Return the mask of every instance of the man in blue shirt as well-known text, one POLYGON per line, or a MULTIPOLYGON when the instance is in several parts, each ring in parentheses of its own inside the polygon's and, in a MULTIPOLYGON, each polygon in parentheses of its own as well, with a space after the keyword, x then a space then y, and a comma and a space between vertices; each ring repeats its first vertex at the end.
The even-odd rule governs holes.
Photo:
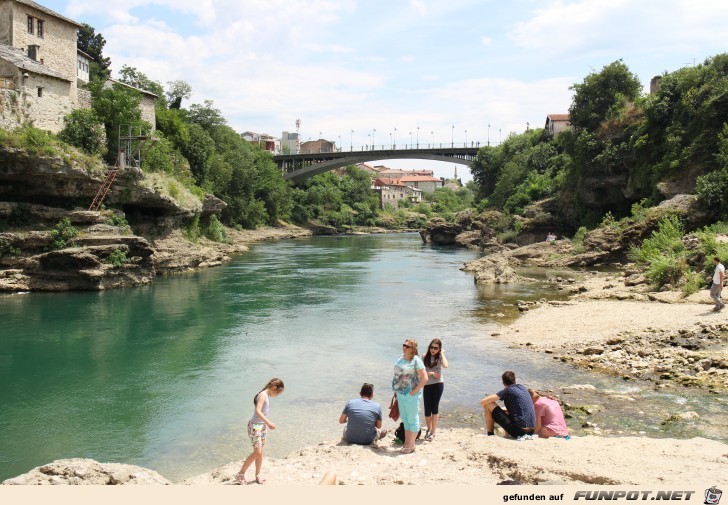
POLYGON ((340 417, 339 423, 347 425, 344 430, 344 439, 349 443, 363 445, 368 445, 386 436, 388 430, 382 430, 382 413, 381 406, 372 400, 373 396, 373 388, 372 384, 364 383, 360 391, 360 398, 349 400, 346 405, 340 417))
POLYGON ((520 384, 516 384, 515 374, 511 371, 507 371, 502 374, 503 389, 497 393, 485 397, 480 402, 484 409, 487 435, 494 435, 494 423, 499 424, 511 437, 516 438, 533 434, 536 423, 536 418, 533 403, 527 388, 520 384), (502 400, 506 408, 504 411, 496 402, 502 400))

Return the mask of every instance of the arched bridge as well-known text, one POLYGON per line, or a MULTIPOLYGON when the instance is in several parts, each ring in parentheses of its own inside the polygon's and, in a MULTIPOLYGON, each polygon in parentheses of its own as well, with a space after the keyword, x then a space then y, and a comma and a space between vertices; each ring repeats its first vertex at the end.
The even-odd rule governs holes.
POLYGON ((391 148, 354 150, 336 150, 332 152, 328 152, 274 155, 273 160, 282 169, 285 179, 300 183, 310 177, 335 169, 359 163, 390 159, 414 159, 431 160, 462 164, 469 166, 475 158, 480 148, 479 143, 473 142, 471 146, 455 147, 451 145, 447 147, 433 147, 391 148))

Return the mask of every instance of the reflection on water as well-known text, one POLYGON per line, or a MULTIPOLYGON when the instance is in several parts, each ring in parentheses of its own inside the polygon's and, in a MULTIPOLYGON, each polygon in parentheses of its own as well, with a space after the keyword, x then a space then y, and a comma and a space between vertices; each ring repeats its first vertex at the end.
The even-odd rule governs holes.
MULTIPOLYGON (((252 413, 252 397, 270 377, 279 376, 286 382, 285 393, 271 402, 271 417, 280 428, 271 434, 267 454, 279 457, 300 446, 339 436, 338 416, 346 400, 355 397, 363 381, 375 384, 375 398, 384 404, 389 401, 391 370, 404 338, 415 337, 423 348, 431 338, 442 337, 450 362, 442 406, 445 411, 474 411, 479 398, 499 387, 502 370, 515 369, 521 382, 543 388, 586 382, 621 391, 628 386, 617 380, 593 377, 541 355, 508 346, 489 337, 501 319, 495 316, 517 300, 551 296, 541 284, 475 289, 471 275, 459 271, 462 263, 479 255, 468 250, 423 246, 417 234, 380 236, 317 238, 254 245, 253 251, 221 267, 193 274, 157 279, 152 286, 101 293, 66 293, 0 297, 0 384, 0 480, 58 458, 83 457, 142 465, 178 480, 246 456, 249 450, 243 426, 252 413)), ((661 416, 674 397, 648 399, 661 416)), ((699 409, 690 398, 686 410, 699 409)))

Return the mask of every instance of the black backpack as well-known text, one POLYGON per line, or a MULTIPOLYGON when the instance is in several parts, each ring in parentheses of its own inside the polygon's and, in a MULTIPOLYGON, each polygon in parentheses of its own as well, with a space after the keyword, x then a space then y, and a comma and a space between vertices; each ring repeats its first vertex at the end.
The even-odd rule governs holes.
MULTIPOLYGON (((400 443, 404 443, 405 437, 405 431, 404 424, 405 423, 401 422, 398 428, 394 431, 395 441, 396 441, 400 443)), ((421 429, 420 429, 417 434, 416 439, 419 439, 421 435, 421 429)))

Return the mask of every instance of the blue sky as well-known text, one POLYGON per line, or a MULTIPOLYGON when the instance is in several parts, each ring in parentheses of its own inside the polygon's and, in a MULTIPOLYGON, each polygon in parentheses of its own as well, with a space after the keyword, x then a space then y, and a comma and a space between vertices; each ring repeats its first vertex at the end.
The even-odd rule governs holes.
MULTIPOLYGON (((548 113, 567 113, 571 100, 569 86, 616 59, 622 59, 647 87, 651 77, 725 51, 725 21, 728 17, 728 2, 709 0, 510 0, 198 0, 40 0, 42 4, 77 21, 92 24, 107 40, 105 51, 115 72, 127 63, 162 83, 182 78, 193 86, 193 97, 184 106, 211 98, 236 130, 266 132, 278 136, 283 130, 295 131, 295 120, 300 117, 302 140, 322 136, 346 148, 370 143, 373 132, 375 144, 407 144, 419 134, 420 143, 435 143, 466 142, 476 141, 496 143, 510 132, 522 132, 528 124, 541 128, 548 113)), ((453 164, 401 160, 384 163, 395 168, 434 168, 437 176, 452 176, 453 164)))

